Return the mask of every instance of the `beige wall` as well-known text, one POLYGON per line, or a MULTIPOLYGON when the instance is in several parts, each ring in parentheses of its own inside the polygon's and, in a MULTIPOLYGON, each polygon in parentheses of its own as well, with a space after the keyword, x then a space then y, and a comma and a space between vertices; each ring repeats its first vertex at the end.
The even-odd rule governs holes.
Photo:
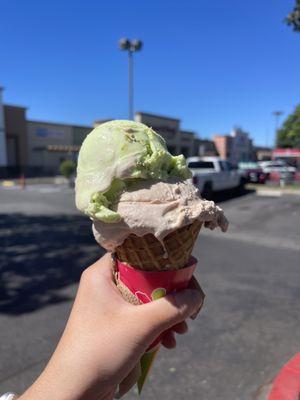
POLYGON ((28 121, 27 127, 28 131, 28 152, 29 166, 34 167, 39 166, 54 169, 58 172, 60 163, 61 163, 62 159, 71 158, 71 154, 60 152, 52 152, 46 150, 47 146, 54 145, 62 145, 67 146, 72 145, 73 141, 72 132, 72 125, 53 124, 35 121, 28 121))
POLYGON ((156 131, 165 139, 167 146, 170 152, 175 155, 179 154, 183 154, 187 157, 198 155, 198 151, 197 140, 196 136, 194 132, 180 130, 180 120, 172 118, 140 112, 135 113, 135 121, 140 122, 152 127, 156 131))
POLYGON ((164 138, 170 151, 174 154, 178 154, 181 153, 180 138, 180 120, 146 113, 141 112, 137 112, 135 115, 135 121, 140 122, 152 127, 156 131, 164 138))

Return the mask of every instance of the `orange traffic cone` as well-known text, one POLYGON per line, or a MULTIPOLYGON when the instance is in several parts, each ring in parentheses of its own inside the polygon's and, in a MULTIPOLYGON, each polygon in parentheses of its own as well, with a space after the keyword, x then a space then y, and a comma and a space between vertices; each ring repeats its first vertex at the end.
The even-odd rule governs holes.
POLYGON ((24 190, 26 186, 25 174, 23 172, 20 176, 20 186, 21 190, 24 190))

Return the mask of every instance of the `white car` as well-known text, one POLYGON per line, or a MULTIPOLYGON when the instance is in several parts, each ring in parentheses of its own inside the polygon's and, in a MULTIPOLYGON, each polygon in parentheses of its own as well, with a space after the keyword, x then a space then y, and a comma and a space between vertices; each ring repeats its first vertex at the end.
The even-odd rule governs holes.
POLYGON ((295 173, 297 168, 290 166, 283 161, 281 160, 275 160, 273 161, 264 161, 259 163, 263 171, 263 172, 267 173, 274 172, 290 172, 295 173))
POLYGON ((277 174, 278 178, 276 179, 282 179, 286 181, 293 181, 296 172, 296 168, 288 165, 284 161, 280 160, 276 160, 272 161, 268 161, 260 162, 260 165, 264 173, 268 175, 269 179, 275 179, 271 177, 277 174))
POLYGON ((245 179, 242 174, 227 161, 218 157, 191 157, 187 159, 187 163, 193 174, 193 183, 197 186, 203 197, 208 199, 212 197, 213 192, 230 189, 243 188, 245 181, 245 179))

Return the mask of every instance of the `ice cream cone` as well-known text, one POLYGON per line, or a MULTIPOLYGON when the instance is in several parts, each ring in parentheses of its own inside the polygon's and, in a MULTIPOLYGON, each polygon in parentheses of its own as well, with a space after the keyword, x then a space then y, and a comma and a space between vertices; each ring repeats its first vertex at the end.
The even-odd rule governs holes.
MULTIPOLYGON (((176 291, 185 289, 189 283, 196 267, 197 261, 194 257, 190 257, 189 261, 184 267, 171 270, 142 270, 133 267, 116 259, 114 268, 116 283, 119 290, 124 298, 131 303, 136 305, 157 300, 162 297, 176 291)), ((159 350, 160 345, 164 332, 155 339, 141 358, 139 362, 139 367, 140 375, 137 379, 137 385, 140 394, 149 374, 153 362, 159 350)), ((132 382, 131 375, 121 384, 124 394, 130 387, 126 384, 127 381, 132 382)))
POLYGON ((202 225, 201 221, 197 220, 190 224, 182 227, 171 233, 164 238, 162 244, 153 234, 148 234, 140 237, 133 234, 129 235, 122 244, 116 248, 116 253, 117 257, 120 261, 125 262, 137 269, 148 271, 153 271, 174 270, 182 268, 187 264, 202 225))

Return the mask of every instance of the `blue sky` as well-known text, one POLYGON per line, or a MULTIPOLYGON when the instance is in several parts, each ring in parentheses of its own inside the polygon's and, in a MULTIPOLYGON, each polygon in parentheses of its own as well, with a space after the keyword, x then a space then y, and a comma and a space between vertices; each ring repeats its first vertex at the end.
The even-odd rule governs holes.
POLYGON ((0 85, 5 87, 4 97, 6 103, 28 106, 28 117, 33 119, 82 124, 91 124, 93 120, 104 118, 127 118, 127 55, 118 50, 117 42, 120 37, 139 38, 144 41, 143 51, 135 55, 135 110, 143 111, 182 118, 182 128, 194 130, 202 137, 209 137, 215 133, 228 133, 234 124, 240 125, 249 132, 257 144, 270 144, 274 134, 274 118, 271 113, 275 110, 281 110, 288 114, 300 101, 300 36, 283 23, 284 16, 294 7, 294 0, 212 0, 92 1, 32 1, 0 0, 1 19, 0 30, 0 85))

